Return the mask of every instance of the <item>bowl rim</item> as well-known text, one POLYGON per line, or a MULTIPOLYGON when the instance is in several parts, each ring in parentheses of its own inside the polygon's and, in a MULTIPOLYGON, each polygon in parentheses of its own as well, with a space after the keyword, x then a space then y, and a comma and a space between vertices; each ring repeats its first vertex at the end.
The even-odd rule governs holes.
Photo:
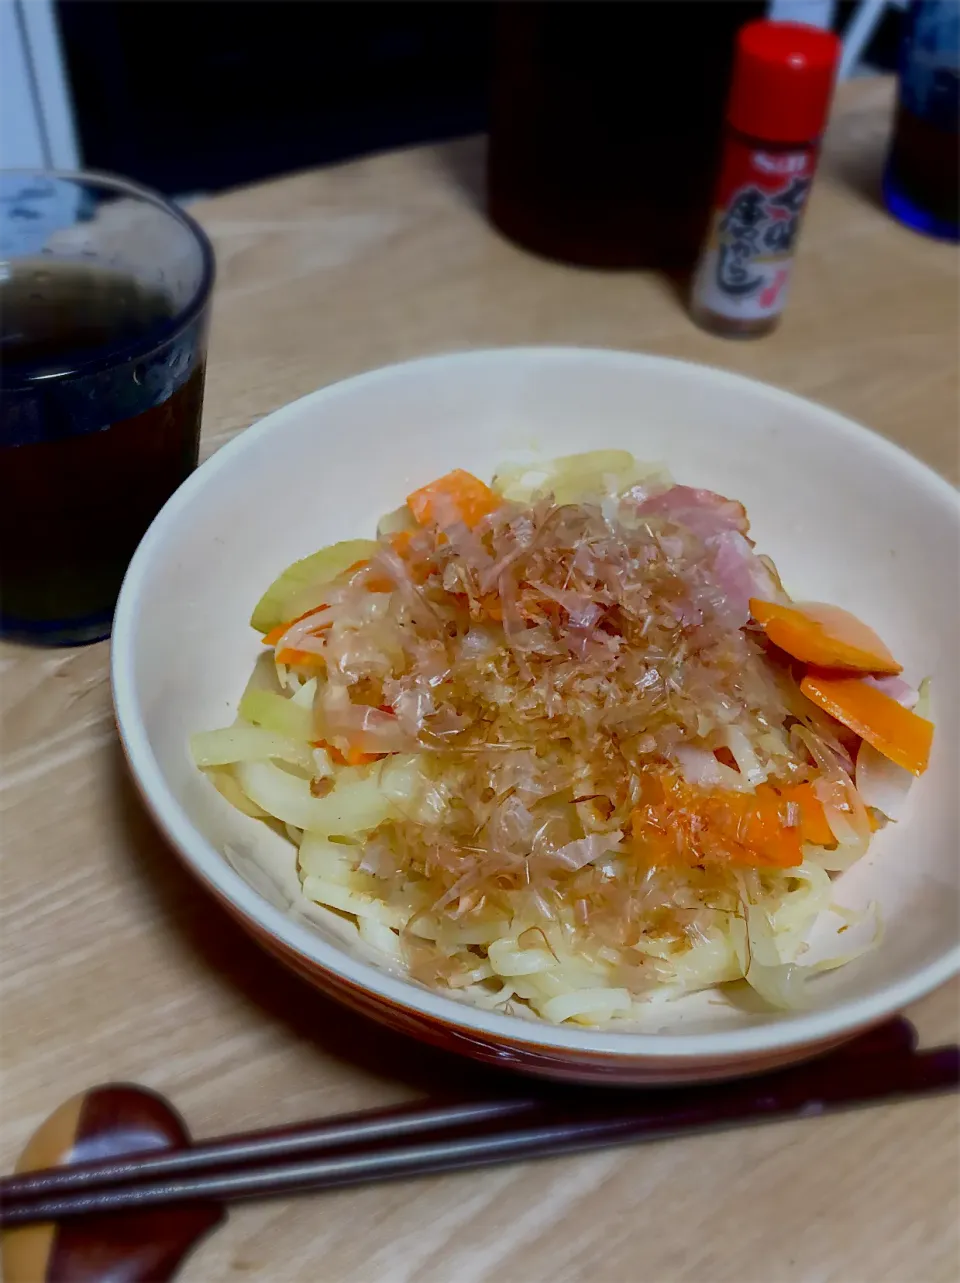
POLYGON ((837 432, 864 448, 883 453, 917 483, 954 506, 960 519, 960 495, 949 482, 902 447, 820 403, 732 371, 670 357, 606 348, 531 345, 484 348, 422 356, 380 367, 329 384, 277 408, 224 444, 177 489, 155 518, 130 562, 118 599, 111 645, 111 681, 118 733, 135 783, 160 829, 201 881, 249 922, 333 976, 420 1017, 485 1037, 489 1042, 520 1043, 536 1050, 631 1060, 734 1058, 747 1054, 783 1051, 851 1033, 904 1008, 960 972, 960 941, 930 963, 863 998, 849 1000, 824 1011, 778 1013, 777 1018, 750 1027, 702 1032, 613 1032, 560 1025, 487 1011, 408 981, 350 955, 266 901, 194 827, 167 784, 152 749, 136 695, 134 642, 141 593, 153 559, 179 515, 214 478, 269 432, 280 430, 309 408, 338 400, 374 383, 443 366, 501 362, 507 365, 585 360, 613 367, 684 369, 694 377, 813 412, 837 432))

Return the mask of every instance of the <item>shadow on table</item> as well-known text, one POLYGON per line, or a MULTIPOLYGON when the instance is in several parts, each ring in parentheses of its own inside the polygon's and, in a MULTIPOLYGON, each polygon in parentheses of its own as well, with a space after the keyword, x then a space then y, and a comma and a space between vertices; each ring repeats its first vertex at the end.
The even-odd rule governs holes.
POLYGON ((872 99, 860 110, 852 110, 838 116, 831 128, 830 145, 824 160, 824 168, 837 181, 874 207, 883 208, 881 180, 890 138, 892 121, 888 110, 879 110, 872 99))
POLYGON ((448 181, 450 186, 459 192, 465 203, 486 217, 486 168, 487 140, 486 135, 474 135, 437 144, 434 149, 438 170, 448 181))
POLYGON ((157 903, 165 910, 171 926, 197 958, 198 964, 241 991, 258 1013, 286 1025, 297 1038, 316 1044, 323 1052, 374 1076, 396 1080, 426 1095, 495 1094, 518 1082, 515 1076, 427 1046, 389 1030, 327 998, 288 970, 255 943, 181 863, 147 812, 135 790, 118 746, 114 762, 116 807, 130 844, 138 856, 137 866, 157 903))

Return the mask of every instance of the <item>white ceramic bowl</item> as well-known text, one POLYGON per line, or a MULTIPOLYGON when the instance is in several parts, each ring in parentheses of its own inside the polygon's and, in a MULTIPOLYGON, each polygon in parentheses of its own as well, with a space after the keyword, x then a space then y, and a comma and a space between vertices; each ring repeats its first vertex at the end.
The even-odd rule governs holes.
POLYGON ((154 522, 131 563, 114 622, 112 663, 116 714, 127 757, 147 805, 179 854, 217 897, 265 946, 321 988, 400 1030, 477 1057, 556 1077, 639 1083, 704 1079, 751 1071, 798 1059, 835 1044, 920 997, 958 971, 958 549, 958 496, 947 483, 899 448, 823 407, 726 372, 655 357, 581 349, 519 349, 439 356, 375 371, 314 393, 273 413, 223 448, 179 489, 154 522), (229 724, 261 643, 247 623, 253 603, 282 566, 331 541, 373 533, 378 515, 395 507, 414 486, 459 465, 485 478, 517 446, 534 446, 548 456, 602 447, 625 447, 641 458, 665 460, 678 480, 734 496, 746 504, 760 550, 771 554, 795 597, 839 602, 873 624, 915 680, 931 674, 936 732, 931 768, 914 788, 910 817, 878 835, 868 856, 838 882, 838 898, 855 908, 877 900, 886 926, 881 947, 816 983, 816 1008, 802 1013, 759 1013, 720 1003, 709 994, 651 1007, 649 1020, 637 1033, 589 1031, 477 1010, 388 971, 333 914, 299 908, 293 849, 225 803, 190 762, 186 744, 191 731, 229 724))

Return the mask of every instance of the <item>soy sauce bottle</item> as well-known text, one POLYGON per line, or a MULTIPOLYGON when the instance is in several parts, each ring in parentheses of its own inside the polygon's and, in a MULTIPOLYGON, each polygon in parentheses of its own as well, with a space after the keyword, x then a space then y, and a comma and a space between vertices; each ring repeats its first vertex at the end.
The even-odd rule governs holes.
POLYGON ((704 232, 715 171, 736 33, 747 21, 764 16, 763 0, 648 0, 626 3, 506 0, 498 11, 488 167, 488 207, 492 223, 520 245, 549 257, 584 266, 682 269, 692 267, 704 232))

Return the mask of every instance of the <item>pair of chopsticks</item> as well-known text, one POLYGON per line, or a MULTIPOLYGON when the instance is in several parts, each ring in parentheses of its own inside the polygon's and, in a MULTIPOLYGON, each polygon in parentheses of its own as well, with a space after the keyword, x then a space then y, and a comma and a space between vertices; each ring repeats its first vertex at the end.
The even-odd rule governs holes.
POLYGON ((544 1088, 541 1095, 508 1095, 496 1100, 407 1107, 344 1116, 281 1129, 247 1133, 199 1143, 177 1152, 26 1173, 0 1180, 0 1224, 9 1227, 98 1213, 129 1211, 194 1201, 232 1201, 312 1192, 377 1181, 557 1155, 770 1119, 813 1116, 837 1109, 955 1089, 960 1081, 960 1049, 954 1046, 916 1052, 914 1030, 905 1020, 895 1020, 818 1060, 764 1076, 718 1084, 646 1090, 544 1088))

